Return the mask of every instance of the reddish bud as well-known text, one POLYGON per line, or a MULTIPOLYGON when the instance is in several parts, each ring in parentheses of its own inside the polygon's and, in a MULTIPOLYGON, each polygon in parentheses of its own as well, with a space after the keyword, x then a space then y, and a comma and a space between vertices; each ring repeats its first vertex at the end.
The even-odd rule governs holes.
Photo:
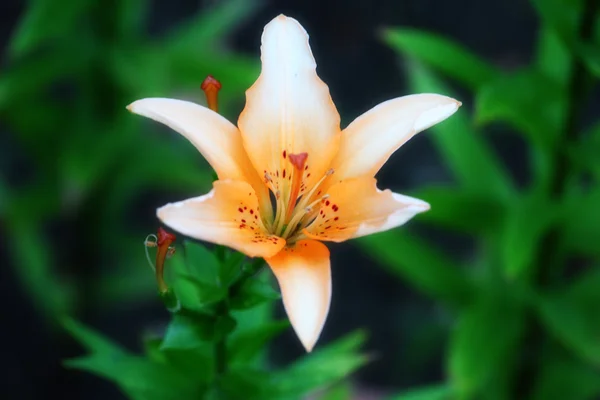
POLYGON ((174 247, 171 247, 171 244, 175 241, 176 237, 174 234, 168 232, 159 226, 157 234, 158 240, 157 239, 158 250, 156 254, 155 270, 156 276, 157 281, 160 293, 165 293, 168 291, 168 287, 164 280, 163 273, 164 275, 164 266, 165 260, 169 253, 174 254, 174 247))
POLYGON ((220 82, 213 77, 212 75, 208 75, 202 83, 201 88, 205 94, 208 106, 212 111, 218 112, 218 93, 222 86, 220 82))
POLYGON ((157 244, 159 247, 164 245, 167 241, 168 242, 167 247, 173 242, 176 240, 176 235, 173 234, 168 232, 164 229, 161 227, 158 228, 157 237, 158 237, 157 244))

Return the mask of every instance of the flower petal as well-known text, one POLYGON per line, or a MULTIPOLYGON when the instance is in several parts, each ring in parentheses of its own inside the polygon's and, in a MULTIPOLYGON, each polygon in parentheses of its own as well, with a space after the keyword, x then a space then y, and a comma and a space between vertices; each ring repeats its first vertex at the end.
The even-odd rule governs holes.
POLYGON ((261 176, 267 171, 275 181, 281 180, 275 186, 284 190, 289 186, 290 172, 294 168, 286 155, 308 153, 304 173, 304 186, 309 187, 323 176, 337 150, 340 136, 340 117, 332 101, 328 88, 316 74, 316 64, 309 45, 307 33, 296 20, 281 15, 270 22, 263 31, 261 51, 262 69, 259 78, 246 93, 246 105, 240 116, 238 124, 243 138, 244 145, 254 166, 261 176))
POLYGON ((270 257, 278 253, 285 245, 286 241, 265 231, 259 213, 261 212, 256 195, 253 189, 248 183, 240 181, 216 181, 213 185, 213 190, 206 195, 176 203, 169 204, 158 209, 157 214, 160 220, 173 229, 193 238, 228 246, 251 257, 270 257))
POLYGON ((147 98, 133 102, 127 107, 131 112, 147 117, 164 124, 181 134, 197 148, 213 168, 221 180, 229 179, 249 182, 257 192, 266 217, 270 210, 270 203, 268 191, 264 186, 262 179, 255 171, 244 149, 239 131, 232 123, 217 113, 205 107, 186 101, 163 98, 147 98))
POLYGON ((301 240, 296 243, 295 247, 285 248, 274 257, 266 259, 278 281, 282 295, 284 306, 293 327, 301 342, 307 351, 311 351, 319 337, 329 310, 331 295, 331 278, 329 252, 326 246, 318 241, 308 240, 301 240))
POLYGON ((329 197, 321 203, 321 209, 315 221, 304 230, 304 234, 311 238, 320 240, 340 242, 350 239, 388 230, 404 224, 416 214, 428 210, 429 206, 426 202, 386 190, 382 191, 377 189, 375 177, 363 177, 346 180, 330 187, 328 191, 329 197))
POLYGON ((461 103, 451 98, 435 94, 416 94, 393 99, 380 104, 357 118, 343 131, 339 151, 331 165, 335 172, 331 179, 339 182, 345 179, 363 176, 374 176, 393 153, 414 135, 442 121, 451 115, 457 110, 461 103))

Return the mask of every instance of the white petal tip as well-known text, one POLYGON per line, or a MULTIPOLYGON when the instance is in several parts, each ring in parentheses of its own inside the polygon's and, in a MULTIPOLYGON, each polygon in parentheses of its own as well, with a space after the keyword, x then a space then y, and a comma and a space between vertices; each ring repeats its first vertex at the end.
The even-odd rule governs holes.
POLYGON ((437 106, 421 113, 415 121, 414 124, 414 130, 418 132, 426 129, 444 120, 456 112, 463 103, 450 98, 446 98, 448 102, 437 106))
POLYGON ((144 100, 137 100, 126 106, 127 110, 132 113, 140 115, 143 115, 142 106, 144 102, 144 100))
POLYGON ((316 341, 312 341, 314 342, 301 342, 307 353, 311 353, 316 343, 316 341))

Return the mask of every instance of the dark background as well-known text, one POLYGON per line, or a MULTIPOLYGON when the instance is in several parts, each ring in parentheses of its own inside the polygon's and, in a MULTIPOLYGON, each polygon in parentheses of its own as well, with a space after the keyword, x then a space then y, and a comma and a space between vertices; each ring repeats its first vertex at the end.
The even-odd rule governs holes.
MULTIPOLYGON (((401 60, 378 39, 378 30, 387 26, 409 26, 439 33, 456 40, 493 63, 509 70, 528 62, 536 30, 535 16, 528 1, 485 2, 477 0, 393 0, 379 1, 351 0, 338 1, 312 0, 278 1, 263 1, 263 6, 229 38, 233 49, 258 57, 261 28, 277 14, 283 13, 299 20, 309 33, 320 76, 329 86, 345 126, 355 117, 382 101, 407 94, 401 60)), ((387 393, 402 388, 442 381, 444 347, 429 348, 429 357, 415 356, 414 342, 419 326, 423 326, 431 315, 444 315, 446 311, 377 267, 350 244, 332 245, 332 255, 334 296, 330 313, 322 338, 322 344, 362 326, 371 333, 367 349, 376 359, 355 376, 359 385, 374 393, 387 393), (409 326, 412 333, 409 339, 405 333, 409 326)), ((105 399, 119 396, 112 385, 89 375, 64 369, 60 359, 81 354, 81 349, 70 339, 54 334, 35 310, 16 280, 6 247, 1 239, 0 298, 3 304, 1 339, 3 350, 0 384, 3 399, 22 398, 105 399)), ((448 176, 424 133, 397 152, 379 175, 380 186, 404 193, 425 183, 449 180, 448 176)), ((79 318, 122 344, 139 349, 139 331, 168 316, 157 300, 146 303, 100 312, 97 308, 84 306, 79 318)), ((154 1, 148 27, 148 35, 159 35, 211 2, 187 1, 154 1)), ((5 46, 25 6, 23 1, 5 0, 0 5, 0 43, 5 46)), ((518 143, 509 138, 494 143, 518 181, 525 180, 518 143)), ((282 363, 302 353, 293 333, 289 332, 275 344, 273 358, 282 363)), ((168 194, 156 193, 142 201, 131 222, 154 219, 154 208, 164 203, 168 194)), ((431 231, 423 232, 457 254, 468 255, 469 242, 463 238, 431 231)), ((93 254, 80 253, 67 241, 64 245, 66 251, 76 253, 84 266, 76 273, 93 275, 93 254)), ((58 230, 68 238, 77 235, 76 223, 70 221, 58 230)), ((16 182, 27 172, 27 167, 13 163, 10 167, 20 169, 10 171, 16 182)), ((11 143, 0 120, 1 147, 11 143)), ((462 99, 464 113, 472 106, 464 93, 462 99)), ((2 228, 1 238, 10 233, 2 228)), ((145 261, 140 247, 140 264, 145 261)))

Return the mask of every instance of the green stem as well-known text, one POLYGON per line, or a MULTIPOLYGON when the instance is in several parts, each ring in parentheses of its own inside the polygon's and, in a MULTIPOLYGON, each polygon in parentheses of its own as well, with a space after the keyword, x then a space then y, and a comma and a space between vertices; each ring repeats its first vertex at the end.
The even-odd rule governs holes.
MULTIPOLYGON (((549 190, 549 194, 552 199, 560 201, 567 187, 572 172, 567 154, 564 150, 571 143, 577 140, 579 128, 580 110, 588 95, 588 84, 590 77, 584 65, 578 57, 573 56, 568 84, 567 105, 562 141, 556 148, 553 158, 555 167, 549 190)), ((544 349, 549 343, 542 324, 535 312, 531 311, 528 316, 529 324, 524 340, 523 346, 526 350, 515 391, 515 398, 530 398, 536 381, 538 368, 543 363, 541 359, 544 349)), ((559 281, 563 270, 565 261, 561 243, 561 233, 558 228, 552 228, 544 237, 539 247, 536 275, 532 281, 533 289, 542 292, 555 282, 559 281)), ((585 0, 579 27, 577 34, 580 41, 586 42, 590 40, 592 36, 597 12, 600 6, 600 0, 585 0)))
MULTIPOLYGON (((228 317, 230 312, 229 307, 229 299, 238 293, 245 283, 249 279, 259 272, 264 267, 264 261, 261 259, 255 259, 252 263, 244 266, 240 275, 236 281, 229 287, 228 291, 227 298, 217 305, 217 312, 220 317, 228 317)), ((227 350, 226 335, 215 343, 214 351, 215 359, 215 367, 217 376, 224 374, 227 370, 227 350)), ((223 253, 220 259, 221 262, 225 262, 227 256, 223 253)))
MULTIPOLYGON (((227 347, 226 342, 227 338, 225 335, 217 341, 214 348, 215 354, 215 367, 217 376, 223 375, 227 370, 227 347)), ((218 307, 220 316, 225 317, 229 315, 228 300, 229 299, 225 299, 218 307)))

